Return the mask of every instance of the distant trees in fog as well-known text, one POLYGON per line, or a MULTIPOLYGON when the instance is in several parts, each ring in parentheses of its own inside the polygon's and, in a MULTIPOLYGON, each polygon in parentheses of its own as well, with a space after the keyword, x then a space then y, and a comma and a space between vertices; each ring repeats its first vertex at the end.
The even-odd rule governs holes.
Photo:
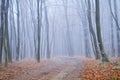
POLYGON ((116 0, 106 0, 107 6, 109 8, 105 8, 110 12, 108 13, 110 20, 108 21, 110 26, 111 27, 107 27, 110 29, 110 34, 109 38, 111 42, 109 43, 111 46, 111 54, 108 53, 106 49, 105 38, 104 38, 106 34, 102 33, 105 28, 106 30, 106 26, 103 26, 102 21, 103 16, 101 14, 103 9, 102 5, 102 1, 96 0, 44 0, 0 0, 0 53, 0 63, 4 62, 7 67, 7 62, 11 62, 15 60, 19 60, 29 58, 33 58, 40 62, 40 60, 45 58, 49 59, 55 56, 69 56, 74 57, 72 56, 80 55, 88 57, 94 57, 97 59, 101 59, 104 61, 109 61, 108 57, 120 57, 120 39, 119 10, 118 1, 116 0), (79 34, 79 37, 77 37, 77 34, 79 34), (80 32, 77 32, 77 28, 78 30, 80 32), (75 28, 76 32, 74 30, 75 28))

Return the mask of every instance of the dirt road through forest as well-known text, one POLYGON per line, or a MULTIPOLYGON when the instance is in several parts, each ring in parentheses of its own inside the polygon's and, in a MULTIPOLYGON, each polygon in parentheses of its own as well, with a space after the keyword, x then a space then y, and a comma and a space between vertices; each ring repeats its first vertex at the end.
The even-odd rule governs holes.
POLYGON ((15 78, 11 80, 82 80, 78 77, 80 76, 80 71, 83 65, 82 66, 82 61, 78 58, 58 58, 60 59, 55 59, 51 60, 51 62, 44 65, 45 66, 38 67, 31 69, 25 71, 25 72, 18 75, 14 77, 15 78))

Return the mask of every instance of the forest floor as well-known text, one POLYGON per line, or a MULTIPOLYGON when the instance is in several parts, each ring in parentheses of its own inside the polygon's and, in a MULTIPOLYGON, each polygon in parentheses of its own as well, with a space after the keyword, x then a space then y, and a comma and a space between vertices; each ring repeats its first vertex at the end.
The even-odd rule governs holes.
POLYGON ((85 58, 83 62, 84 62, 84 66, 81 72, 80 76, 82 80, 120 80, 120 58, 110 58, 110 62, 104 62, 104 63, 98 60, 90 59, 85 58))
POLYGON ((31 60, 32 61, 25 61, 15 62, 11 64, 6 68, 5 69, 3 65, 2 68, 1 66, 2 70, 0 70, 0 80, 81 80, 80 76, 81 70, 83 66, 83 62, 82 59, 78 58, 79 57, 69 58, 66 57, 62 58, 54 59, 46 61, 42 61, 39 63, 36 62, 31 60))

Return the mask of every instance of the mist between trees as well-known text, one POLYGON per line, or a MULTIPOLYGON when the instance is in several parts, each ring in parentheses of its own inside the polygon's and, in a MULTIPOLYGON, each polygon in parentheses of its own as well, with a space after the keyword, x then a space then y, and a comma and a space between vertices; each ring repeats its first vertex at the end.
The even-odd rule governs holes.
POLYGON ((120 17, 120 0, 0 0, 0 54, 0 63, 4 63, 7 65, 8 62, 17 61, 22 60, 35 59, 39 62, 43 59, 50 59, 55 57, 68 56, 80 56, 89 57, 97 59, 101 59, 103 61, 109 61, 110 56, 111 57, 120 57, 120 25, 119 21, 120 17))

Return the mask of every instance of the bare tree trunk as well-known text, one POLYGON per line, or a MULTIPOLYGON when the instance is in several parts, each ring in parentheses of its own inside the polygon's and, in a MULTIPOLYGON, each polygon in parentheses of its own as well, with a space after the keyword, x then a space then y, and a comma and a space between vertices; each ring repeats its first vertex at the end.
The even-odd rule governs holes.
POLYGON ((118 51, 118 57, 120 57, 120 32, 119 27, 120 29, 119 24, 119 22, 117 12, 117 4, 116 0, 114 2, 114 7, 115 11, 114 15, 115 13, 116 25, 117 36, 117 40, 118 44, 117 43, 118 51))
POLYGON ((12 55, 10 46, 10 42, 8 30, 8 10, 9 4, 9 0, 7 0, 7 4, 6 2, 7 6, 6 4, 6 10, 7 12, 5 14, 6 18, 5 21, 6 19, 5 23, 6 27, 5 28, 6 36, 7 44, 8 56, 9 62, 12 62, 12 55))
POLYGON ((111 44, 112 49, 112 53, 111 56, 114 57, 115 57, 115 49, 114 44, 115 46, 114 41, 114 30, 113 19, 111 15, 111 42, 112 46, 111 44))
MULTIPOLYGON (((119 25, 118 15, 117 15, 117 4, 116 4, 117 3, 116 0, 114 1, 114 9, 115 11, 114 12, 112 10, 111 0, 109 0, 110 12, 111 12, 111 14, 114 21, 115 21, 115 24, 116 24, 116 34, 117 34, 117 42, 118 44, 117 44, 117 47, 118 47, 118 57, 120 57, 120 26, 119 25)), ((112 46, 113 46, 113 43, 112 43, 112 46)), ((113 48, 113 51, 114 51, 114 48, 113 48)), ((113 55, 114 57, 115 55, 113 55)), ((111 23, 112 24, 112 23, 111 23)), ((112 27, 113 27, 113 26, 112 27)), ((112 37, 113 38, 113 37, 112 37)), ((114 53, 113 54, 114 54, 114 53)))
MULTIPOLYGON (((14 17, 14 9, 13 8, 15 8, 13 7, 13 0, 10 0, 10 10, 11 12, 10 12, 10 19, 9 20, 10 20, 10 28, 11 28, 11 39, 10 40, 12 42, 10 43, 11 45, 15 45, 15 47, 16 47, 16 27, 15 27, 15 17, 14 17), (14 41, 13 38, 14 38, 14 41)), ((16 54, 16 48, 15 49, 13 47, 10 47, 11 48, 11 53, 16 54), (14 50, 15 50, 15 51, 14 50), (14 52, 14 53, 13 52, 14 52)))
POLYGON ((112 45, 112 57, 115 57, 115 53, 114 40, 114 34, 113 30, 114 32, 113 27, 113 19, 111 22, 111 38, 112 42, 111 40, 112 44, 111 47, 112 45))
MULTIPOLYGON (((90 51, 90 47, 89 34, 89 29, 88 28, 86 19, 87 19, 86 11, 82 13, 85 15, 83 15, 84 17, 82 20, 83 27, 84 31, 83 34, 84 32, 84 42, 85 48, 84 48, 86 56, 87 57, 91 57, 90 51)), ((82 10, 84 10, 85 6, 83 4, 82 6, 82 10)))
POLYGON ((3 43, 3 31, 4 27, 3 29, 4 23, 4 7, 5 9, 4 5, 4 1, 2 0, 1 3, 1 21, 0 34, 0 63, 2 63, 2 55, 3 43))
POLYGON ((38 62, 40 62, 41 50, 40 52, 41 46, 40 48, 41 44, 41 33, 42 21, 42 6, 43 2, 42 4, 43 0, 39 1, 40 0, 37 0, 37 11, 38 23, 38 44, 37 57, 38 62), (41 5, 40 3, 41 1, 41 5), (39 7, 40 7, 40 8, 39 9, 39 7), (40 14, 40 12, 41 12, 41 13, 40 14))
POLYGON ((105 52, 102 40, 101 32, 100 19, 100 11, 99 0, 96 0, 96 24, 97 36, 100 49, 102 58, 103 63, 104 62, 109 62, 108 58, 105 52))
POLYGON ((64 8, 66 21, 67 30, 66 34, 67 38, 68 50, 68 54, 69 56, 73 56, 73 50, 71 38, 70 34, 70 30, 69 27, 70 29, 68 18, 68 6, 67 8, 68 4, 68 0, 64 0, 63 2, 64 4, 64 8))
POLYGON ((20 17, 20 13, 19 10, 20 12, 19 6, 20 8, 19 1, 20 0, 16 0, 17 6, 17 27, 18 37, 17 41, 18 39, 17 46, 17 51, 16 55, 17 53, 16 60, 19 60, 20 52, 20 20, 19 15, 20 17))
POLYGON ((86 28, 84 26, 84 38, 85 50, 86 57, 91 57, 90 53, 90 49, 89 38, 88 39, 89 35, 88 37, 88 32, 86 28))
MULTIPOLYGON (((110 19, 111 17, 111 40, 112 46, 111 44, 112 50, 112 57, 115 57, 115 53, 114 40, 114 30, 113 19, 113 15, 111 14, 110 19)), ((112 0, 108 0, 110 9, 110 12, 112 13, 111 1, 112 0)))
POLYGON ((89 24, 88 22, 89 26, 89 29, 92 37, 91 40, 93 39, 93 44, 94 42, 93 48, 94 46, 95 50, 94 54, 96 59, 100 59, 100 54, 98 45, 96 35, 92 25, 91 11, 91 5, 90 0, 88 0, 88 13, 87 18, 88 16, 88 20, 89 24))
POLYGON ((47 11, 46 2, 45 1, 47 0, 43 1, 44 3, 45 16, 46 24, 46 30, 47 42, 47 55, 46 55, 49 60, 51 56, 51 55, 50 51, 51 53, 50 49, 49 36, 49 24, 47 11))
POLYGON ((8 64, 8 58, 11 62, 12 57, 11 59, 10 49, 9 51, 10 44, 9 46, 9 40, 8 27, 8 10, 9 4, 9 0, 2 0, 2 5, 3 7, 2 11, 4 11, 3 16, 3 18, 4 22, 3 20, 4 32, 4 43, 5 57, 5 66, 9 65, 8 64))
MULTIPOLYGON (((35 54, 37 54, 37 50, 36 39, 37 34, 36 36, 36 34, 37 30, 36 32, 37 28, 36 30, 35 18, 34 20, 35 17, 32 10, 31 6, 30 5, 30 9, 32 20, 32 22, 34 26, 34 46, 35 54)), ((29 0, 29 4, 31 4, 30 1, 32 0, 29 0)), ((42 1, 43 0, 41 0, 41 1, 42 1)), ((38 13, 37 12, 37 14, 38 14, 38 13)), ((37 27, 38 27, 38 26, 37 25, 37 27)))

